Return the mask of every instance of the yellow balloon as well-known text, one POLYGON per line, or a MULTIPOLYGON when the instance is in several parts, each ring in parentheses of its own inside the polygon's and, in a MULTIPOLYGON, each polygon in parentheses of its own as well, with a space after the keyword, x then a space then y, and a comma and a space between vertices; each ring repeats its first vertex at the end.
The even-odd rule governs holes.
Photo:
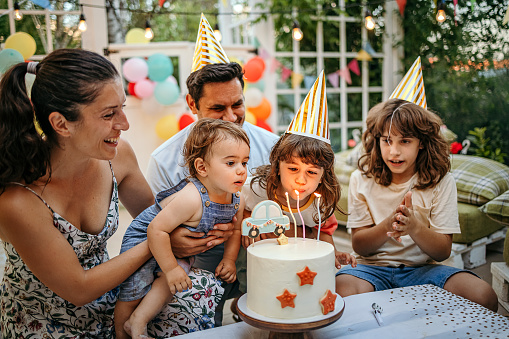
POLYGON ((140 28, 133 28, 127 32, 125 39, 126 44, 142 44, 149 43, 150 40, 145 37, 145 30, 144 30, 140 28))
POLYGON ((243 62, 238 59, 239 58, 233 57, 229 57, 230 62, 234 62, 238 63, 242 68, 244 66, 243 62))
POLYGON ((164 140, 167 140, 179 131, 179 125, 178 121, 174 115, 168 115, 162 118, 157 122, 155 130, 158 137, 164 140))
POLYGON ((246 109, 245 117, 245 121, 246 121, 256 126, 257 120, 254 114, 247 110, 246 109))
POLYGON ((11 35, 6 39, 5 43, 4 48, 8 48, 16 50, 21 53, 24 59, 27 60, 35 54, 36 50, 36 43, 33 37, 27 33, 23 32, 18 32, 11 35))

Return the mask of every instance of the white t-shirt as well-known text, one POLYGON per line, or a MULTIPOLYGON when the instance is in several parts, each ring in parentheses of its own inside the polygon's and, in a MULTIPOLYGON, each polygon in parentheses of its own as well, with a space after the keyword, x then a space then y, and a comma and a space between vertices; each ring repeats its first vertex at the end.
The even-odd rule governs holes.
MULTIPOLYGON (((386 187, 375 183, 374 178, 368 178, 357 169, 352 174, 350 178, 348 201, 348 209, 349 213, 347 225, 348 228, 356 228, 378 224, 388 217, 402 202, 406 193, 411 189, 413 209, 417 217, 433 230, 438 233, 445 234, 461 233, 458 216, 457 203, 457 190, 453 176, 448 172, 435 188, 420 190, 412 189, 417 180, 419 175, 415 174, 408 182, 401 184, 392 184, 386 187)), ((382 266, 398 266, 402 264, 414 266, 433 263, 433 259, 423 252, 415 243, 410 236, 401 236, 401 243, 391 238, 374 253, 366 257, 356 254, 358 263, 382 266)))
MULTIPOLYGON (((184 160, 182 152, 185 142, 194 124, 191 124, 170 138, 152 152, 149 162, 147 172, 147 180, 154 194, 172 187, 179 183, 183 179, 189 175, 187 168, 184 165, 184 160)), ((257 167, 262 165, 269 164, 269 156, 272 148, 279 138, 277 135, 259 127, 244 121, 243 127, 250 140, 250 158, 248 162, 248 168, 251 172, 257 167)))

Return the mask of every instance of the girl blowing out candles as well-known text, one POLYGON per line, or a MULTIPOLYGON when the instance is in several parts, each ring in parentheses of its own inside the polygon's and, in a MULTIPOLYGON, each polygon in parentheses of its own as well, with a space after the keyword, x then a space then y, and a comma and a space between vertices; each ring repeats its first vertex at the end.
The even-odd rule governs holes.
MULTIPOLYGON (((271 165, 258 167, 254 177, 244 185, 242 192, 246 203, 244 217, 248 216, 258 202, 268 199, 275 201, 281 205, 284 213, 292 217, 293 225, 297 230, 291 228, 289 234, 299 234, 329 242, 334 246, 332 235, 337 226, 334 211, 340 198, 340 187, 334 172, 334 154, 330 145, 325 94, 325 80, 322 72, 284 135, 280 138, 271 151, 270 158, 271 165), (326 222, 320 227, 322 232, 318 233, 318 211, 326 222), (295 221, 292 213, 296 211, 298 206, 302 216, 301 220, 295 221), (315 192, 319 193, 322 197, 318 210, 315 201, 315 192)), ((336 267, 346 264, 356 265, 356 261, 350 254, 336 251, 336 267)), ((243 237, 243 246, 247 247, 250 243, 250 239, 243 237)), ((270 236, 269 233, 261 236, 270 236)))

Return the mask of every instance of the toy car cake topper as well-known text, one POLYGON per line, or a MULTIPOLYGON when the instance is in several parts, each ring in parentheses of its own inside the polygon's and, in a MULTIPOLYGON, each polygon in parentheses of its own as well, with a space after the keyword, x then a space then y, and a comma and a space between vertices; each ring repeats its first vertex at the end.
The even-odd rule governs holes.
POLYGON ((242 223, 242 235, 247 236, 250 238, 256 238, 262 233, 268 233, 272 232, 277 236, 284 234, 285 230, 289 230, 289 224, 290 226, 289 218, 283 214, 281 207, 275 202, 268 199, 257 204, 252 211, 251 217, 244 219, 242 223))

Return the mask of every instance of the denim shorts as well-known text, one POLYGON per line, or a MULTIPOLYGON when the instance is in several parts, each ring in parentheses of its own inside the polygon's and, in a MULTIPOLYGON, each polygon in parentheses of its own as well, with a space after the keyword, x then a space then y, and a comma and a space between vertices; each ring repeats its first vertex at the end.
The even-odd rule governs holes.
POLYGON ((370 283, 374 286, 375 291, 378 291, 402 287, 426 284, 431 284, 443 288, 447 280, 453 275, 460 272, 466 272, 475 275, 473 272, 439 264, 431 264, 415 267, 411 267, 402 265, 398 267, 389 267, 358 264, 356 268, 352 268, 350 265, 342 267, 335 275, 348 274, 364 280, 370 283))

